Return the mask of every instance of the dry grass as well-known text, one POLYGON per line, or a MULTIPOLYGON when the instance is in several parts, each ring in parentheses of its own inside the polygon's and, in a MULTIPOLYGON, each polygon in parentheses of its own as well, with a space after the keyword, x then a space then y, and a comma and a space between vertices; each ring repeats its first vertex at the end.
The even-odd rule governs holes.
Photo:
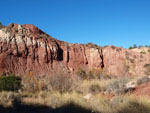
MULTIPOLYGON (((75 80, 78 85, 71 90, 66 90, 62 92, 62 90, 40 90, 42 89, 33 92, 29 90, 23 90, 20 92, 0 92, 0 110, 4 113, 9 113, 11 108, 12 112, 13 113, 34 113, 32 112, 41 113, 89 113, 93 112, 98 113, 150 113, 150 102, 148 97, 137 97, 133 95, 129 94, 123 94, 115 95, 109 98, 105 92, 110 88, 114 91, 110 93, 114 93, 117 90, 122 91, 126 82, 126 78, 112 78, 110 79, 95 79, 79 81, 75 80), (91 94, 91 96, 88 100, 83 97, 88 94, 91 94), (119 88, 112 88, 116 86, 117 85, 118 86, 119 84, 119 88), (20 110, 20 112, 16 111, 20 110)), ((51 82, 53 83, 54 81, 57 83, 62 82, 61 85, 63 85, 62 83, 69 85, 72 87, 73 82, 66 82, 67 78, 63 79, 58 82, 59 79, 55 78, 52 79, 56 79, 51 82)), ((33 80, 38 83, 35 79, 30 79, 32 84, 32 80, 33 80)), ((58 89, 61 88, 65 88, 60 86, 58 89)), ((58 76, 59 78, 59 73, 58 76)), ((28 77, 31 78, 33 77, 28 77)), ((27 80, 29 79, 24 79, 27 80)), ((34 91, 34 86, 33 89, 34 91)))
MULTIPOLYGON (((119 96, 114 96, 113 98, 109 99, 99 94, 97 94, 93 96, 88 100, 84 99, 83 97, 84 95, 76 92, 64 93, 63 94, 58 92, 41 92, 39 93, 30 95, 30 97, 23 97, 21 98, 22 102, 20 103, 24 103, 26 105, 43 105, 47 106, 55 111, 56 109, 56 111, 60 108, 64 107, 65 105, 65 108, 70 110, 71 109, 67 107, 70 107, 70 104, 72 104, 76 106, 81 106, 79 107, 86 109, 84 110, 89 110, 94 111, 98 113, 150 113, 150 99, 143 97, 138 97, 138 98, 133 95, 119 96)), ((6 97, 8 94, 7 92, 3 92, 0 96, 2 95, 6 97)), ((14 102, 10 102, 9 106, 13 106, 14 105, 10 105, 14 102)), ((62 111, 64 110, 58 112, 64 113, 66 112, 62 111)), ((5 99, 3 96, 3 98, 1 97, 0 99, 5 99)), ((71 110, 72 111, 75 109, 73 108, 71 110)), ((2 105, 5 103, 1 103, 2 105)), ((76 110, 78 111, 77 108, 76 110)))
MULTIPOLYGON (((83 94, 92 93, 91 89, 93 85, 94 86, 100 87, 97 89, 101 91, 104 90, 105 81, 101 82, 97 79, 94 79, 92 80, 88 81, 90 80, 85 80, 81 82, 81 84, 74 90, 77 92, 83 94)), ((93 88, 93 90, 94 90, 94 89, 93 88)))

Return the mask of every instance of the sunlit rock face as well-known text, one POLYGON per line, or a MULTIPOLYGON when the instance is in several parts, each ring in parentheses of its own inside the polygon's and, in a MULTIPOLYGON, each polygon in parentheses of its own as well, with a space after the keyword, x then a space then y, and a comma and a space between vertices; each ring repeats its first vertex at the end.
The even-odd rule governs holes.
POLYGON ((139 74, 144 74, 145 70, 144 66, 147 64, 150 64, 150 53, 143 54, 118 47, 111 46, 103 47, 98 46, 90 43, 88 44, 73 44, 62 41, 55 39, 33 25, 27 25, 11 24, 5 27, 0 27, 0 74, 6 73, 12 73, 20 75, 24 75, 31 71, 37 76, 42 75, 50 75, 54 69, 55 71, 60 68, 73 74, 77 72, 79 68, 88 71, 93 69, 102 70, 107 74, 114 76, 134 75, 139 74))

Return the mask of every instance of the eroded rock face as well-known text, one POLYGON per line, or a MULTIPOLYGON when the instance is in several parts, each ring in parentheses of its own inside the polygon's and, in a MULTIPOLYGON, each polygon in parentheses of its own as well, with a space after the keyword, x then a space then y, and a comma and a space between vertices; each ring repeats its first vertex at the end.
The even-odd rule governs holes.
POLYGON ((35 71, 35 72, 40 74, 46 72, 52 68, 52 64, 53 60, 59 60, 60 55, 59 52, 60 49, 55 39, 47 35, 36 27, 32 25, 21 25, 23 26, 16 24, 10 24, 9 26, 4 28, 0 29, 0 73, 12 73, 23 74, 27 72, 28 71, 35 71))
POLYGON ((43 74, 50 74, 53 69, 58 67, 58 65, 64 65, 62 66, 72 72, 76 70, 80 67, 84 69, 88 69, 90 67, 102 67, 102 59, 101 61, 102 50, 100 47, 96 49, 94 48, 89 48, 89 47, 85 45, 77 44, 69 45, 68 43, 57 40, 48 35, 33 25, 26 25, 10 24, 9 26, 0 29, 0 73, 15 73, 21 75, 26 73, 27 72, 31 71, 38 75, 43 74))
POLYGON ((19 75, 23 75, 30 71, 37 75, 46 75, 51 74, 52 70, 57 70, 57 68, 62 68, 71 72, 71 73, 75 73, 79 68, 81 68, 87 71, 91 69, 100 69, 105 70, 106 73, 110 75, 121 75, 123 76, 127 74, 130 75, 130 74, 134 75, 138 73, 139 74, 144 74, 145 69, 143 68, 145 64, 150 64, 150 54, 141 54, 137 52, 131 51, 123 48, 111 46, 106 47, 102 47, 92 44, 72 44, 54 39, 54 38, 48 35, 33 25, 27 25, 11 24, 6 27, 0 28, 0 74, 5 73, 14 73, 19 75))
POLYGON ((104 63, 106 69, 108 74, 110 75, 123 76, 127 75, 131 76, 138 75, 145 75, 145 74, 147 75, 146 71, 150 69, 150 53, 147 52, 146 54, 142 54, 141 52, 133 52, 135 51, 125 49, 120 47, 108 46, 103 49, 104 63))

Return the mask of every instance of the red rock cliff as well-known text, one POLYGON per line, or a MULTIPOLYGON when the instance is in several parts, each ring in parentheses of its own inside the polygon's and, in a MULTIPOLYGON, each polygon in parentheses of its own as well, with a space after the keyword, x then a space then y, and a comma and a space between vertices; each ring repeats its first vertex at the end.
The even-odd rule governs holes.
POLYGON ((95 68, 98 69, 105 69, 107 74, 115 75, 136 74, 144 74, 144 65, 150 63, 150 54, 146 54, 142 55, 142 59, 140 53, 131 51, 126 49, 112 46, 105 47, 101 47, 93 44, 72 44, 54 39, 54 38, 48 35, 33 25, 27 25, 11 24, 6 27, 0 28, 0 73, 13 73, 17 74, 22 75, 30 71, 34 72, 37 75, 45 75, 49 74, 60 65, 71 72, 76 72, 80 68, 87 70, 95 68), (139 60, 144 60, 142 61, 139 60))

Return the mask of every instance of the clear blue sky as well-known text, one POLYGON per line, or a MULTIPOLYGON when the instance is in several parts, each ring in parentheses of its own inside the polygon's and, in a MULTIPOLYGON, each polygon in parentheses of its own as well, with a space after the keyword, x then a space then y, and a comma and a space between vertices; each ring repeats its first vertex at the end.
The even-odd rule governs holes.
POLYGON ((49 34, 55 38, 66 41, 74 43, 86 43, 90 42, 95 43, 102 46, 107 45, 111 45, 127 47, 134 44, 141 45, 150 45, 150 0, 0 0, 0 20, 4 25, 8 25, 9 23, 28 24, 33 24, 49 34))

